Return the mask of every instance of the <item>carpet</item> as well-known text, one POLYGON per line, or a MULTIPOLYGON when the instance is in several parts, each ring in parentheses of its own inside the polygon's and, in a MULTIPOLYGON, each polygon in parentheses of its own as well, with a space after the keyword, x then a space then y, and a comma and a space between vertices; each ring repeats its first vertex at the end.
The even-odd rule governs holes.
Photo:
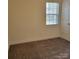
POLYGON ((70 59, 70 42, 64 39, 60 38, 55 38, 53 39, 49 39, 45 40, 37 41, 26 43, 19 44, 13 45, 11 45, 8 53, 8 59, 70 59))

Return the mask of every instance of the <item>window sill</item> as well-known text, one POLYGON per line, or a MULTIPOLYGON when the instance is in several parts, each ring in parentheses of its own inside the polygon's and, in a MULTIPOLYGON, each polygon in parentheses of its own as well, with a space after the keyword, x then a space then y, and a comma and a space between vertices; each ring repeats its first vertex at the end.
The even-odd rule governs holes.
POLYGON ((50 26, 57 25, 59 24, 46 24, 46 26, 50 26))

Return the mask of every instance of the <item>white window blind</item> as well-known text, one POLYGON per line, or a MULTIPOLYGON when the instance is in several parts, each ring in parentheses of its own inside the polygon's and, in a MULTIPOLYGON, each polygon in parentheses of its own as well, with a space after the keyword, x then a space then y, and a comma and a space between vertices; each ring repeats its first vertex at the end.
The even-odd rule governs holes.
POLYGON ((59 11, 59 3, 53 3, 47 2, 46 5, 46 25, 49 25, 58 24, 59 11))

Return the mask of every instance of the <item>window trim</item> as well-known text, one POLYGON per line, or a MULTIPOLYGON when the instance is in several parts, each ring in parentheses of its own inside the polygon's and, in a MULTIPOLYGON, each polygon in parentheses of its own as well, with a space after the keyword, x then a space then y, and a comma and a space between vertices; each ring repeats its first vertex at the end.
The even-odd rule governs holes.
MULTIPOLYGON (((46 13, 45 16, 48 15, 56 15, 58 19, 58 22, 56 24, 52 23, 54 24, 48 24, 45 22, 46 25, 55 25, 59 25, 60 13, 60 3, 56 2, 45 2, 48 3, 57 3, 59 5, 58 8, 58 14, 47 14, 46 11, 45 12, 46 13)), ((46 8, 44 9, 46 10, 46 8)), ((46 19, 46 17, 44 18, 46 19)), ((45 4, 45 6, 46 6, 46 5, 45 4)), ((46 21, 47 21, 48 20, 46 20, 46 21)))

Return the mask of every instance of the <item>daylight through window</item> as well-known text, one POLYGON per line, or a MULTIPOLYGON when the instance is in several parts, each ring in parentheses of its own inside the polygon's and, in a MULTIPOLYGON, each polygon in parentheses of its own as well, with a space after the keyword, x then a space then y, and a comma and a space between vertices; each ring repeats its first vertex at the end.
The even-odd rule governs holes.
POLYGON ((46 5, 46 25, 49 25, 58 24, 58 20, 59 12, 59 3, 53 3, 47 2, 46 5))

